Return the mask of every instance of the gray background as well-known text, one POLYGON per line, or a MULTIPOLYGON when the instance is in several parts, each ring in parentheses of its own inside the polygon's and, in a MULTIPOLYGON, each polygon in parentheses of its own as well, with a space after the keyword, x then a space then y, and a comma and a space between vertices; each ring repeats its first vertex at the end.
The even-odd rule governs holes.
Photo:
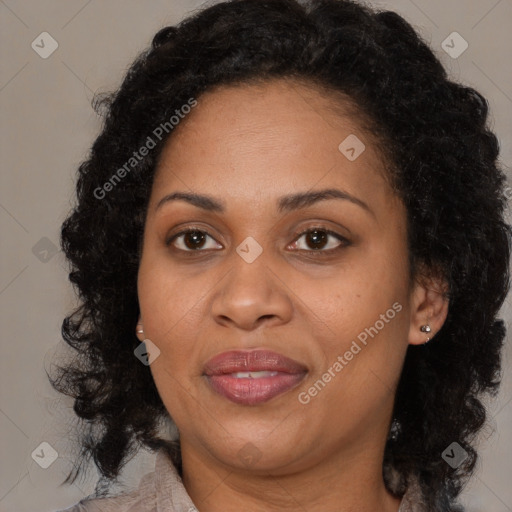
MULTIPOLYGON (((0 0, 1 57, 0 82, 2 171, 0 193, 0 224, 2 235, 2 254, 0 266, 0 296, 2 348, 0 362, 0 512, 51 511, 68 506, 93 491, 96 474, 95 469, 73 486, 59 486, 74 454, 68 440, 74 424, 71 401, 56 394, 47 382, 45 371, 56 352, 63 353, 65 347, 60 337, 60 322, 75 302, 67 277, 64 260, 58 248, 59 227, 70 207, 76 168, 97 135, 100 124, 90 105, 94 92, 116 89, 129 64, 160 27, 175 23, 203 3, 198 0, 111 0, 101 2, 97 0, 0 0), (43 32, 47 32, 59 43, 56 51, 44 60, 30 45, 43 32), (30 455, 45 441, 55 449, 59 457, 46 469, 42 469, 30 455)), ((510 63, 512 0, 393 0, 370 2, 376 6, 395 10, 409 20, 432 46, 452 77, 481 91, 490 101, 492 126, 501 141, 503 165, 509 170, 511 162, 512 76, 510 63), (470 44, 467 50, 454 60, 443 49, 441 43, 455 30, 470 44)), ((511 461, 512 405, 511 352, 509 336, 505 353, 503 385, 498 399, 489 405, 490 423, 481 436, 481 460, 475 477, 463 497, 469 511, 503 512, 512 510, 511 461)), ((153 455, 143 452, 129 463, 122 477, 127 489, 137 484, 141 475, 153 468, 153 455)), ((510 297, 502 313, 509 326, 511 317, 510 297)))

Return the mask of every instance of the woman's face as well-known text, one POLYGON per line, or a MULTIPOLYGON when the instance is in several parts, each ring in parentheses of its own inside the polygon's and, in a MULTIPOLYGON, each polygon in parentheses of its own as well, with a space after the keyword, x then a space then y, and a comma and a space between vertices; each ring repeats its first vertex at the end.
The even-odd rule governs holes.
POLYGON ((198 98, 198 104, 170 138, 160 158, 148 208, 138 286, 144 338, 151 340, 161 352, 150 367, 162 400, 179 429, 184 460, 196 457, 225 467, 286 474, 338 457, 360 457, 363 451, 381 452, 388 429, 397 384, 411 328, 411 301, 406 233, 406 211, 383 177, 383 162, 369 136, 361 130, 357 119, 331 112, 332 99, 304 86, 280 80, 258 86, 221 87, 198 98))

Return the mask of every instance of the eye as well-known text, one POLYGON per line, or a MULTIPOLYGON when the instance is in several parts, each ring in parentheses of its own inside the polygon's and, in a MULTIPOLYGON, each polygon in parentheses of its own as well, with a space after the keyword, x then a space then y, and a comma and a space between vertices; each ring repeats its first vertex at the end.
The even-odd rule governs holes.
POLYGON ((292 245, 294 249, 297 249, 311 253, 316 253, 320 256, 329 255, 351 244, 346 238, 335 232, 323 227, 319 226, 310 228, 298 234, 298 237, 292 245), (299 242, 303 239, 303 243, 299 242))
POLYGON ((193 228, 190 228, 175 234, 166 241, 166 245, 174 245, 177 249, 188 252, 197 252, 198 250, 223 248, 219 246, 209 234, 205 231, 193 228), (209 237, 212 241, 209 246, 207 240, 209 237))
MULTIPOLYGON (((290 247, 302 251, 319 256, 327 256, 350 245, 349 240, 337 233, 320 226, 310 228, 295 235, 295 240, 290 247)), ((209 233, 201 229, 191 227, 181 231, 173 235, 166 240, 166 245, 172 245, 178 250, 191 253, 209 250, 222 249, 222 245, 218 244, 209 233)))

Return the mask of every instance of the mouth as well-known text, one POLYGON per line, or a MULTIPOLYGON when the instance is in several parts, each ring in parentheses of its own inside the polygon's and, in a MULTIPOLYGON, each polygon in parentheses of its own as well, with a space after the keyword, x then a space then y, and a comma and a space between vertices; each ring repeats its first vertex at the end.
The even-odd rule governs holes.
POLYGON ((272 351, 264 350, 258 350, 246 351, 238 350, 222 353, 212 358, 206 363, 203 374, 211 388, 214 392, 235 403, 242 405, 256 405, 264 403, 296 387, 304 378, 307 373, 307 368, 298 362, 272 351))

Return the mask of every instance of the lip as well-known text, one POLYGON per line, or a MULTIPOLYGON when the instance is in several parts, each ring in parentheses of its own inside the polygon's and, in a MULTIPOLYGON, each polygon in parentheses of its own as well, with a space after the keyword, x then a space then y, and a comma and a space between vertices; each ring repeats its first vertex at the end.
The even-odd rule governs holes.
POLYGON ((204 374, 209 385, 215 392, 235 403, 243 405, 255 405, 267 402, 273 398, 286 392, 295 387, 305 376, 308 368, 296 361, 273 351, 261 350, 240 350, 225 352, 211 358, 204 366, 204 374), (273 375, 254 378, 245 376, 241 377, 233 374, 244 372, 263 372, 273 372, 273 375))

